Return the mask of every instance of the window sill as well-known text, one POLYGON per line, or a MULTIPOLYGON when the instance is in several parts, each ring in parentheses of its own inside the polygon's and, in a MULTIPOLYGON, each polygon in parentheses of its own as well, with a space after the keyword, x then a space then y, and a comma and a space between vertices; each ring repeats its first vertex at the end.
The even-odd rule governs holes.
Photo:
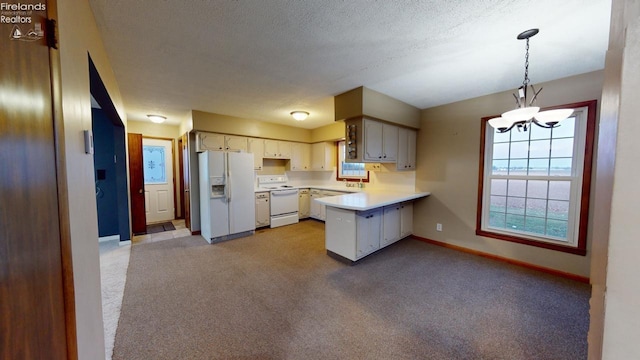
POLYGON ((502 234, 481 230, 476 230, 476 235, 486 237, 518 243, 562 252, 569 253, 582 256, 586 256, 586 249, 544 242, 532 240, 520 237, 502 234))

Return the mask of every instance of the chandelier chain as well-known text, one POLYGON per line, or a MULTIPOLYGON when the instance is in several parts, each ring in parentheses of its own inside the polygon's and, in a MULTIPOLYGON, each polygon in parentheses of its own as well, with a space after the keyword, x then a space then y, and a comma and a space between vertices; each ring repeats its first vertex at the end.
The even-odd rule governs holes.
POLYGON ((529 83, 528 71, 529 61, 529 38, 527 38, 526 41, 526 46, 525 65, 525 74, 523 84, 523 86, 526 90, 526 88, 529 83))

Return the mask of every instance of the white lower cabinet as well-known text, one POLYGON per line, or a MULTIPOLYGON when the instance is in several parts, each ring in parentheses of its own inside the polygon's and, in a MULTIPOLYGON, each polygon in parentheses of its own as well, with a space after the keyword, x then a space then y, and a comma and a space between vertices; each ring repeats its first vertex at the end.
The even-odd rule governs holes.
POLYGON ((405 203, 401 203, 388 206, 385 206, 383 210, 383 235, 381 241, 381 247, 389 245, 412 234, 413 222, 413 204, 409 202, 405 203))
POLYGON ((309 217, 310 215, 310 198, 309 189, 299 189, 299 209, 298 213, 299 215, 299 219, 304 219, 309 217))
POLYGON ((356 215, 356 258, 358 259, 378 250, 381 246, 380 241, 380 237, 382 225, 382 209, 380 208, 362 212, 358 211, 356 215))
POLYGON ((319 220, 325 220, 322 216, 323 213, 322 209, 324 206, 314 200, 319 198, 323 196, 321 190, 315 189, 311 189, 310 192, 310 217, 319 220))
POLYGON ((400 238, 404 238, 413 234, 413 203, 408 202, 401 204, 400 215, 400 238))
POLYGON ((413 214, 413 205, 410 201, 377 208, 365 211, 357 211, 327 206, 326 211, 325 242, 328 251, 345 259, 356 261, 380 249, 412 234, 413 214))
POLYGON ((264 227, 270 225, 270 206, 269 202, 270 194, 269 192, 259 192, 255 194, 255 210, 256 228, 264 227))
POLYGON ((381 241, 381 245, 384 246, 388 245, 400 239, 401 226, 401 209, 400 204, 394 204, 396 205, 385 206, 383 210, 383 235, 381 241))

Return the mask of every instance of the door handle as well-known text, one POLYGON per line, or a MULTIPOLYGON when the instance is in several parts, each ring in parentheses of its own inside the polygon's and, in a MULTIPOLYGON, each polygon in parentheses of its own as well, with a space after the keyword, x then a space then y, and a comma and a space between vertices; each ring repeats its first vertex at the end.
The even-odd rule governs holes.
POLYGON ((143 189, 139 189, 139 194, 142 194, 143 193, 143 189))

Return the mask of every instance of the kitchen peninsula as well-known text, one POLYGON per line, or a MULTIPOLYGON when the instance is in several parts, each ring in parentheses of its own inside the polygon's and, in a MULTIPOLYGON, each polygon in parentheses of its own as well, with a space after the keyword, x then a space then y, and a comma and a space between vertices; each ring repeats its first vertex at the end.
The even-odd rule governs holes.
POLYGON ((427 192, 409 193, 373 191, 368 191, 322 198, 314 200, 326 206, 325 237, 325 244, 328 255, 341 261, 352 264, 364 257, 407 236, 411 235, 413 224, 413 201, 431 195, 427 192))

